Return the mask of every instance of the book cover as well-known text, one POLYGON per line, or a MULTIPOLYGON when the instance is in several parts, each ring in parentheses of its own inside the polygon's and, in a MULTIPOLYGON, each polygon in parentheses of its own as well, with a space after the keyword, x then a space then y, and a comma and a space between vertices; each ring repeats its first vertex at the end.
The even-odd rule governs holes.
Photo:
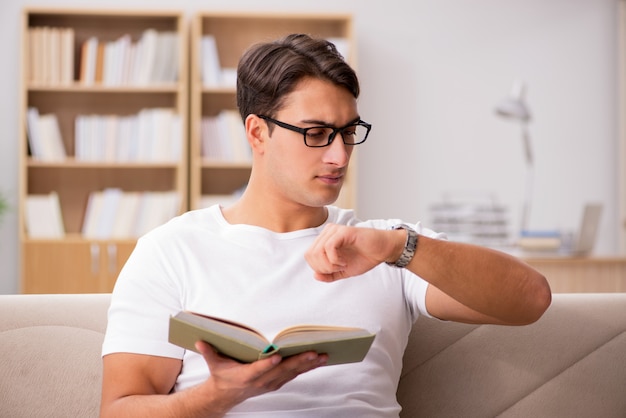
POLYGON ((217 48, 216 38, 212 35, 204 35, 201 40, 201 55, 202 59, 201 66, 202 80, 204 85, 210 87, 216 87, 221 85, 220 75, 221 73, 221 65, 217 48))
POLYGON ((95 81, 96 63, 98 52, 98 46, 99 42, 97 37, 93 36, 84 41, 81 45, 80 70, 79 80, 84 85, 93 85, 95 81))
POLYGON ((341 327, 321 325, 303 325, 291 327, 281 331, 271 342, 257 331, 244 325, 218 318, 206 316, 187 311, 183 311, 170 318, 169 331, 169 342, 196 352, 195 343, 200 340, 208 342, 219 352, 244 363, 248 363, 277 354, 286 357, 309 351, 328 354, 328 365, 343 364, 363 361, 376 335, 362 328, 341 327))
POLYGON ((43 151, 42 160, 61 162, 66 159, 66 153, 63 140, 60 129, 58 120, 55 114, 46 114, 44 115, 39 115, 38 123, 39 137, 43 151))
POLYGON ((102 191, 93 191, 88 196, 87 204, 81 230, 82 235, 86 238, 95 238, 97 235, 104 199, 104 195, 102 191))
POLYGON ((54 191, 47 194, 37 195, 27 195, 25 205, 25 218, 27 231, 30 238, 37 238, 50 239, 63 238, 65 234, 65 230, 61 210, 60 201, 57 192, 54 191))
POLYGON ((29 107, 27 111, 27 131, 28 143, 30 152, 33 159, 38 160, 43 160, 44 156, 44 151, 41 136, 39 124, 39 113, 37 108, 33 107, 29 107))
POLYGON ((111 232, 111 238, 116 239, 134 238, 133 232, 134 224, 137 224, 137 215, 142 194, 141 192, 124 192, 121 197, 118 210, 118 216, 116 216, 112 231, 111 232))
POLYGON ((102 193, 102 204, 98 219, 94 238, 101 239, 107 239, 111 238, 116 218, 120 216, 127 216, 127 214, 119 212, 119 207, 123 192, 118 188, 105 188, 102 193))
POLYGON ((549 230, 545 231, 541 230, 535 231, 526 230, 521 232, 521 236, 518 240, 517 244, 522 250, 541 251, 554 251, 559 249, 562 243, 561 234, 557 231, 553 231, 549 230))

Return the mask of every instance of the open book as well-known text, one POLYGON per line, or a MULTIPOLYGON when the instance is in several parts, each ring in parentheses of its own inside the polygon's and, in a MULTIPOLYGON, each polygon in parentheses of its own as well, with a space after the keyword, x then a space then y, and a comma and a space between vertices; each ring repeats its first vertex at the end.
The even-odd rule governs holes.
POLYGON ((350 363, 362 361, 369 349, 375 337, 373 333, 361 328, 340 327, 320 325, 303 325, 290 327, 280 332, 271 342, 258 332, 244 325, 218 318, 206 316, 187 311, 183 311, 171 317, 169 327, 169 342, 196 352, 195 343, 200 340, 210 343, 218 352, 242 362, 248 363, 265 358, 277 353, 285 357, 309 351, 328 354, 329 358, 327 365, 350 363))

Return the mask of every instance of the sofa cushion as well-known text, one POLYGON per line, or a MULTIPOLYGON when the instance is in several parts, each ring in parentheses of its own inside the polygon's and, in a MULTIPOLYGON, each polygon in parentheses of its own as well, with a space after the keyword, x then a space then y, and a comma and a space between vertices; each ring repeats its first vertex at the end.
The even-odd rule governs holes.
POLYGON ((625 344, 626 320, 626 294, 555 294, 552 305, 537 323, 521 327, 444 323, 421 317, 414 327, 405 356, 403 372, 397 398, 403 406, 402 417, 449 417, 453 416, 474 417, 498 416, 507 417, 556 417, 587 416, 626 417, 626 398, 623 391, 626 380, 626 348, 625 344))

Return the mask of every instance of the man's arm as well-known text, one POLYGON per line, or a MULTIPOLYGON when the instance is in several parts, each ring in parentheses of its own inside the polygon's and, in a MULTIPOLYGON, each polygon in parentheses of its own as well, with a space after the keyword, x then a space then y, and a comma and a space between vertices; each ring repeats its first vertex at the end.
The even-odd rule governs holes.
MULTIPOLYGON (((441 319, 475 323, 489 323, 519 325, 536 321, 551 304, 551 292, 545 277, 521 260, 501 252, 473 245, 434 239, 420 235, 415 255, 406 268, 430 283, 426 298, 426 308, 430 314, 441 319)), ((313 269, 318 280, 333 281, 361 274, 383 262, 394 262, 401 256, 406 240, 407 232, 403 230, 385 230, 328 225, 310 248, 305 257, 313 269)))
POLYGON ((472 323, 489 323, 519 325, 529 324, 539 319, 551 303, 551 292, 545 277, 524 262, 510 255, 487 248, 462 243, 450 242, 420 236, 419 249, 407 267, 410 271, 428 280, 430 284, 426 297, 426 307, 429 313, 437 318, 472 323))
POLYGON ((201 352, 211 371, 211 376, 205 382, 183 391, 171 393, 182 365, 182 360, 162 357, 124 353, 109 354, 103 357, 103 384, 100 417, 130 418, 146 417, 213 418, 223 416, 236 405, 248 398, 279 389, 286 383, 301 374, 325 364, 328 356, 310 352, 283 359, 277 355, 249 364, 242 364, 217 354, 208 343, 198 342, 196 346, 201 352))

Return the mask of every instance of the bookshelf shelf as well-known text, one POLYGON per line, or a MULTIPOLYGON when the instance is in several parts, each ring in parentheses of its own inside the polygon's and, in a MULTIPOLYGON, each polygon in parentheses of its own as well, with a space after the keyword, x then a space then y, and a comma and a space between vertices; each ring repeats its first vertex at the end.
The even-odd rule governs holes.
POLYGON ((201 167, 207 169, 231 169, 235 170, 237 169, 248 170, 252 167, 250 162, 236 162, 213 160, 207 159, 203 159, 201 163, 201 167))
POLYGON ((80 161, 69 156, 65 161, 53 162, 39 161, 28 158, 27 163, 29 168, 46 168, 60 170, 85 169, 92 169, 96 170, 107 169, 159 169, 174 170, 178 169, 178 164, 174 162, 98 162, 80 161))
POLYGON ((203 86, 200 91, 204 94, 213 95, 213 94, 218 95, 218 94, 227 95, 231 95, 235 96, 236 92, 235 88, 229 87, 207 87, 203 86))
POLYGON ((144 86, 111 86, 93 85, 87 86, 77 82, 67 85, 50 85, 30 83, 28 87, 28 92, 43 92, 58 93, 62 92, 73 93, 85 93, 89 94, 98 93, 124 94, 131 93, 169 93, 173 95, 178 94, 183 86, 176 84, 168 84, 144 86))
MULTIPOLYGON (((102 206, 100 217, 88 206, 93 196, 110 190, 141 199, 165 196, 172 197, 169 206, 172 216, 187 210, 188 35, 184 15, 176 11, 125 11, 119 10, 25 8, 22 21, 22 71, 20 111, 23 129, 20 138, 20 195, 21 291, 27 293, 110 292, 121 267, 134 247, 136 235, 110 234, 111 225, 119 225, 121 206, 102 206), (53 196, 57 202, 63 233, 57 237, 40 236, 26 210, 30 202, 41 196, 53 196), (60 146, 63 155, 51 157, 48 146, 51 136, 60 146), (97 235, 87 234, 87 219, 99 219, 97 235), (158 139, 162 145, 161 153, 153 153, 158 139), (143 142, 129 144, 127 138, 138 138, 143 142), (55 130, 41 120, 54 120, 55 130)), ((141 211, 140 217, 153 216, 150 212, 141 211)))
POLYGON ((111 243, 127 245, 134 245, 137 241, 134 239, 96 239, 92 238, 88 239, 81 234, 77 233, 71 233, 65 235, 62 239, 48 238, 26 238, 24 243, 35 244, 49 244, 53 243, 74 244, 94 243, 99 244, 109 244, 111 243))

